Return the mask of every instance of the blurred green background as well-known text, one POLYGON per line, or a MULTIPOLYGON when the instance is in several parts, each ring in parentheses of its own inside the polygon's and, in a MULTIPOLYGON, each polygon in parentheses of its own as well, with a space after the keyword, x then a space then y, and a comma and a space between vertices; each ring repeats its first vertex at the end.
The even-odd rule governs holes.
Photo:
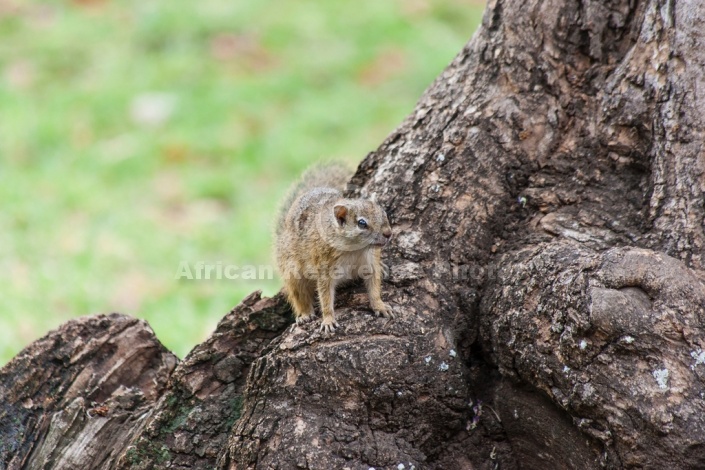
POLYGON ((416 100, 472 35, 482 17, 483 5, 474 0, 315 1, 133 0, 18 1, 0 0, 0 365, 26 345, 73 316, 118 311, 147 319, 164 344, 182 357, 213 330, 218 320, 248 293, 258 288, 271 295, 279 289, 279 280, 175 280, 180 263, 270 264, 271 224, 280 198, 305 167, 320 159, 344 159, 355 165, 411 111, 416 100))

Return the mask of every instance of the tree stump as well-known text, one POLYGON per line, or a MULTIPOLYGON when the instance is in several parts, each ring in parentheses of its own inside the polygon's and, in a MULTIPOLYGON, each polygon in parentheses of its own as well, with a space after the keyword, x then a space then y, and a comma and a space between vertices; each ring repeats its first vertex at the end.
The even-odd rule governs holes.
POLYGON ((74 320, 30 346, 0 371, 0 469, 158 469, 386 469, 705 468, 705 124, 705 3, 694 1, 491 1, 479 31, 421 98, 412 114, 360 165, 352 181, 353 195, 374 196, 388 211, 396 235, 384 257, 392 269, 383 294, 400 315, 393 321, 374 317, 359 286, 344 290, 336 303, 341 327, 334 336, 321 334, 314 325, 295 326, 283 297, 252 294, 222 320, 215 333, 180 362, 161 346, 145 323, 116 314, 74 320))

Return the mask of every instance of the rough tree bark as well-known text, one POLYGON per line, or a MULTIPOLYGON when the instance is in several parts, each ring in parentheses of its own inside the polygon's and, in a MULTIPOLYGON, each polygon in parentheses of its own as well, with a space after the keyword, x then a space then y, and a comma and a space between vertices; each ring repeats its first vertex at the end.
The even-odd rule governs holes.
POLYGON ((365 294, 353 286, 338 299, 341 327, 333 337, 319 334, 314 325, 294 326, 282 297, 263 299, 255 292, 223 319, 215 334, 180 363, 159 345, 146 324, 117 315, 73 321, 31 346, 0 371, 0 468, 110 468, 327 469, 664 468, 705 468, 705 154, 703 150, 705 95, 705 4, 695 1, 498 0, 489 2, 481 29, 422 97, 414 111, 386 141, 363 161, 353 179, 356 194, 374 195, 387 207, 397 235, 385 256, 393 271, 384 292, 400 315, 394 322, 376 318, 366 309, 365 294))

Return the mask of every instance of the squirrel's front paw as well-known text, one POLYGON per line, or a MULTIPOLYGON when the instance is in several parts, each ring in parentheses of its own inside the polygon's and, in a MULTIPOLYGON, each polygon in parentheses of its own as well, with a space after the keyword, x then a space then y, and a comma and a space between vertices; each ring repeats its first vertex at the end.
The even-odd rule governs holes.
POLYGON ((379 316, 392 319, 396 317, 396 315, 391 307, 383 302, 379 304, 372 306, 373 310, 377 316, 379 316))
POLYGON ((321 323, 320 331, 326 333, 332 333, 336 330, 334 329, 339 326, 339 325, 335 319, 331 317, 327 317, 329 318, 324 318, 321 323))

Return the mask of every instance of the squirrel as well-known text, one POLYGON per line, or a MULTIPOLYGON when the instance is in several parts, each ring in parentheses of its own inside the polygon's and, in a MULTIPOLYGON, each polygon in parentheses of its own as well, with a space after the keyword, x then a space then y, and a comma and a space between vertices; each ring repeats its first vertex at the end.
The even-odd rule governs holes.
POLYGON ((338 325, 335 318, 334 303, 336 287, 347 280, 363 278, 367 288, 371 308, 378 315, 390 318, 395 316, 390 306, 381 300, 381 288, 382 278, 387 268, 381 261, 381 248, 388 243, 392 235, 391 227, 385 210, 378 203, 362 198, 345 198, 342 194, 352 173, 340 164, 330 164, 309 169, 290 192, 282 207, 276 227, 275 240, 275 256, 280 274, 284 283, 284 292, 293 309, 298 324, 311 320, 314 314, 314 299, 317 292, 322 318, 320 330, 326 333, 332 333, 338 325))

